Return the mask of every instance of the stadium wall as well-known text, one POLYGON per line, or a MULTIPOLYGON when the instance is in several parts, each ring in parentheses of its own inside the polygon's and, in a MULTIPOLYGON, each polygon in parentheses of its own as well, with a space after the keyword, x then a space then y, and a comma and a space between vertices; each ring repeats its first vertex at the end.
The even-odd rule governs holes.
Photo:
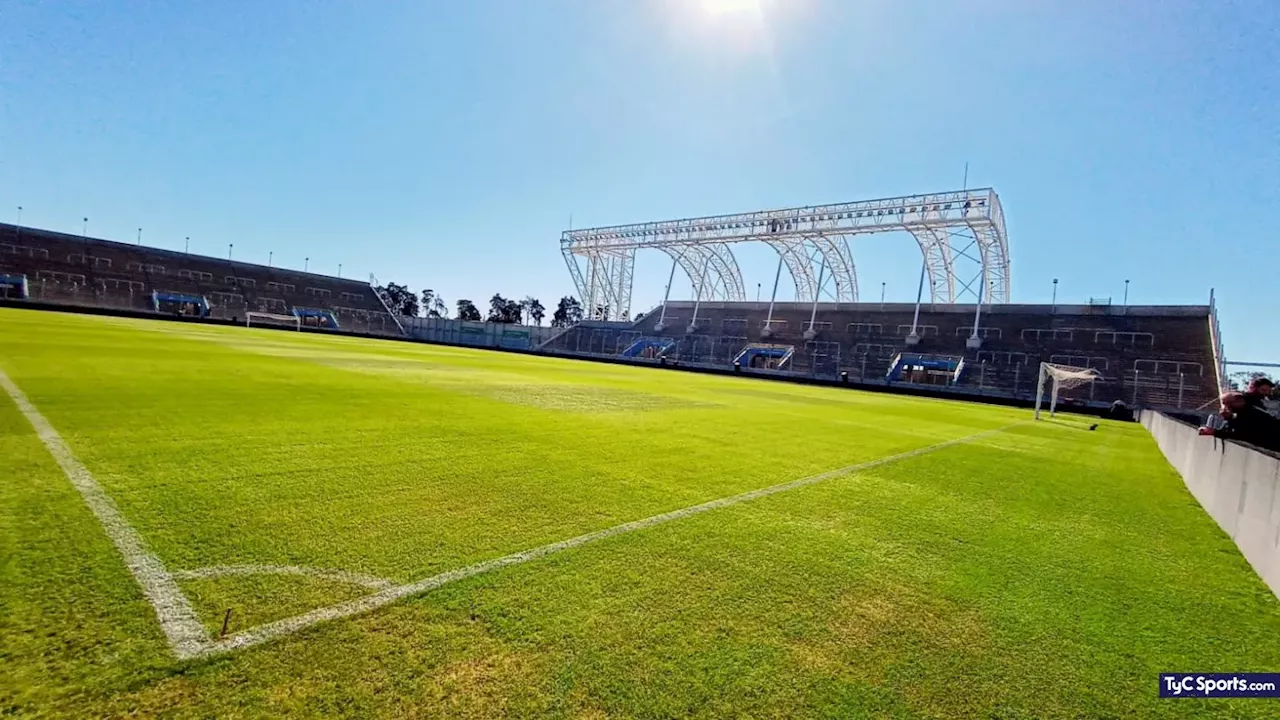
POLYGON ((1199 434, 1196 427, 1162 413, 1143 410, 1141 419, 1170 463, 1179 473, 1193 496, 1234 542, 1262 580, 1280 598, 1280 457, 1250 446, 1199 434))
POLYGON ((424 342, 486 348, 500 348, 516 350, 533 350, 557 333, 561 332, 561 328, 532 326, 486 322, 474 322, 443 318, 413 317, 401 319, 402 327, 410 337, 424 342))

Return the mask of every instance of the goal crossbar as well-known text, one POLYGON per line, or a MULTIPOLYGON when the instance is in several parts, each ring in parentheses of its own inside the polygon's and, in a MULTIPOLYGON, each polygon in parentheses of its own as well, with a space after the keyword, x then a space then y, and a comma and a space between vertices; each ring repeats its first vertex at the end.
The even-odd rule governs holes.
POLYGON ((264 325, 275 326, 289 326, 296 330, 301 330, 301 318, 295 315, 289 314, 289 315, 273 313, 251 311, 246 313, 245 318, 246 327, 252 327, 255 323, 260 326, 264 325))
POLYGON ((1042 362, 1040 367, 1035 406, 1035 419, 1039 419, 1047 388, 1050 394, 1049 413, 1051 417, 1055 414, 1060 391, 1067 390, 1093 382, 1101 377, 1097 369, 1042 362))

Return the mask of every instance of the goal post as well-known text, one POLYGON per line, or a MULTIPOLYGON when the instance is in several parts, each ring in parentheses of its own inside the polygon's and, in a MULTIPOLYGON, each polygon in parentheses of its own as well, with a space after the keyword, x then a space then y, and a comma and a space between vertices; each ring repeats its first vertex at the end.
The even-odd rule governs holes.
POLYGON ((293 314, 288 315, 262 312, 251 311, 246 313, 245 318, 246 327, 252 327, 254 326, 285 327, 297 330, 301 330, 301 318, 293 314))
POLYGON ((1040 367, 1035 406, 1035 419, 1039 420, 1042 406, 1044 402, 1046 391, 1049 391, 1049 413, 1051 417, 1055 414, 1060 391, 1081 386, 1099 379, 1100 374, 1096 369, 1042 362, 1040 367))

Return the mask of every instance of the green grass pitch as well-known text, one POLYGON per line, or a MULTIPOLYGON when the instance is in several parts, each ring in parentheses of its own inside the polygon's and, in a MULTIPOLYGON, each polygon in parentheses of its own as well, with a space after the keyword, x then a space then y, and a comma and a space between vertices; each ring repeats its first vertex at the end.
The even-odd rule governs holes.
POLYGON ((14 400, 0 393, 0 715, 64 717, 864 717, 1276 717, 1275 701, 1158 700, 1158 672, 1280 671, 1280 604, 1184 488, 1141 426, 1105 423, 1093 433, 1081 419, 1030 423, 1030 411, 516 355, 336 337, 0 309, 0 368, 58 433, 185 596, 212 648, 231 609, 227 636, 234 637, 455 570, 635 521, 850 466, 826 479, 528 558, 227 651, 180 660, 116 545, 14 400))

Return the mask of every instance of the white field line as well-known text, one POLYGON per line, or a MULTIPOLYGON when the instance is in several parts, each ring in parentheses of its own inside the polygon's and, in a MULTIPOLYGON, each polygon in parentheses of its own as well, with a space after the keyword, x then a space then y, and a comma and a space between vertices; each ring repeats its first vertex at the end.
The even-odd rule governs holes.
POLYGON ((146 597, 154 607, 162 629, 176 655, 180 658, 191 657, 207 651, 208 636, 187 599, 161 561, 151 552, 142 538, 125 519, 113 501, 79 461, 59 434, 5 373, 0 368, 0 384, 33 427, 41 440, 103 527, 104 531, 116 547, 146 597))
MULTIPOLYGON (((0 368, 0 382, 104 528, 153 607, 175 655, 180 659, 212 655, 256 645, 325 621, 364 613, 402 599, 463 579, 609 538, 903 460, 1000 433, 1021 422, 920 448, 641 519, 446 572, 404 585, 385 587, 380 592, 253 628, 212 642, 172 575, 149 549, 92 475, 76 458, 64 440, 5 373, 0 368)), ((362 574, 288 566, 247 565, 243 566, 221 566, 178 572, 177 577, 188 578, 255 574, 265 572, 299 572, 357 584, 382 586, 386 581, 362 574)))
POLYGON ((235 576, 247 576, 267 574, 309 576, 331 581, 361 586, 380 590, 393 587, 394 583, 385 579, 361 573, 312 567, 256 564, 228 565, 212 566, 189 570, 176 570, 171 574, 178 579, 202 579, 235 576))
POLYGON ((207 655, 222 653, 259 644, 297 631, 318 623, 368 612, 409 596, 417 595, 453 582, 542 557, 608 538, 649 528, 657 525, 799 488, 857 472, 915 457, 998 433, 1022 423, 1014 423, 1007 426, 990 430, 803 478, 719 499, 630 522, 435 575, 412 583, 391 587, 374 594, 259 626, 204 645, 200 654, 207 655))

